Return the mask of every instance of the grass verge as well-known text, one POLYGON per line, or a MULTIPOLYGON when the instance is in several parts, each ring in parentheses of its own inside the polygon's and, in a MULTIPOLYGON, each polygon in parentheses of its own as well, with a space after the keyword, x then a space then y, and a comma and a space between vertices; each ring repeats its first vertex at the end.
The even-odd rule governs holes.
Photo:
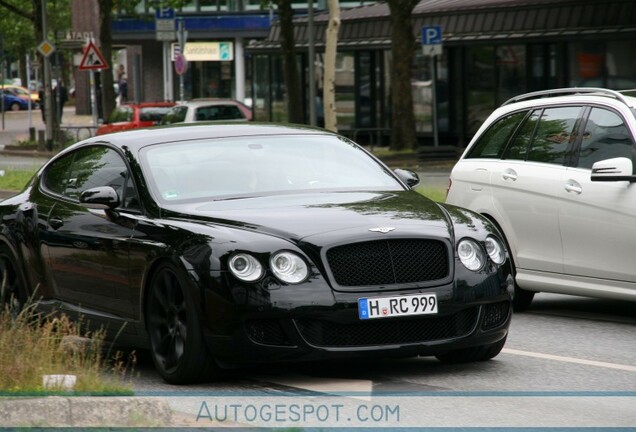
POLYGON ((41 316, 35 312, 34 304, 28 306, 19 313, 15 313, 5 304, 0 313, 0 395, 82 395, 133 395, 128 369, 132 370, 134 360, 126 362, 121 355, 117 354, 111 358, 103 355, 104 337, 102 332, 91 333, 82 330, 82 323, 73 321, 64 315, 41 316), (44 387, 43 375, 68 374, 78 377, 73 391, 44 387))
POLYGON ((6 169, 3 175, 0 176, 0 190, 21 191, 33 176, 37 169, 27 170, 20 170, 6 169))
POLYGON ((424 185, 415 186, 415 190, 419 193, 427 197, 436 202, 444 203, 446 199, 446 189, 442 187, 443 188, 435 187, 431 187, 424 185))

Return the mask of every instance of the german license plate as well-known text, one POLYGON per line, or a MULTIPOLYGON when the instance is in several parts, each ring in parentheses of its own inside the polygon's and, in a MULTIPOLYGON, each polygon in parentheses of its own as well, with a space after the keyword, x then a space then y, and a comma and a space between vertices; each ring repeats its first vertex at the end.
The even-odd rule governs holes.
POLYGON ((436 314, 438 311, 437 299, 435 294, 417 294, 419 295, 388 297, 366 298, 358 298, 359 314, 361 320, 369 319, 429 314, 436 314))

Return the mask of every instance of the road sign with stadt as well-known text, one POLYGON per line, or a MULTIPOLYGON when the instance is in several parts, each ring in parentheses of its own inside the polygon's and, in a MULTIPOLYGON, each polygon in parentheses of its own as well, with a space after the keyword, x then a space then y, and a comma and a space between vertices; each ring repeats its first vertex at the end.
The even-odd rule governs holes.
POLYGON ((48 57, 55 51, 55 48, 53 44, 47 40, 45 40, 38 46, 38 50, 43 56, 48 57))
POLYGON ((99 50, 93 42, 94 41, 89 41, 88 45, 86 46, 85 51, 79 66, 79 70, 99 70, 108 69, 108 64, 104 58, 99 50))
POLYGON ((426 26, 422 28, 422 35, 423 53, 430 56, 435 55, 442 55, 442 30, 441 26, 426 26))

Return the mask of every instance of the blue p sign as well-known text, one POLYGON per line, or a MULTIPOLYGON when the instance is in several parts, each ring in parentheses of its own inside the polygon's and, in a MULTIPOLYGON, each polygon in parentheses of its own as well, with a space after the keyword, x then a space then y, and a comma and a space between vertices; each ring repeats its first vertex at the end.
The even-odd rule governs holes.
POLYGON ((442 30, 441 26, 429 26, 425 27, 422 27, 422 45, 438 45, 442 44, 442 30))

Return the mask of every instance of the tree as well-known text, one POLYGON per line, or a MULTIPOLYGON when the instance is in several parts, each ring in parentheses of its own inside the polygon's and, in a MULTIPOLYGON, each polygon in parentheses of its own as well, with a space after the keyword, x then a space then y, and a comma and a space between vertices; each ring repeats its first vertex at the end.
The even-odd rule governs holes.
POLYGON ((415 121, 411 84, 411 72, 416 44, 411 19, 412 11, 420 0, 387 0, 390 11, 392 42, 391 100, 391 148, 395 150, 416 148, 415 121))
MULTIPOLYGON (((5 8, 16 17, 13 19, 0 20, 0 34, 3 40, 5 60, 19 60, 19 76, 23 84, 26 84, 27 75, 25 57, 29 50, 35 46, 36 37, 34 33, 35 15, 32 9, 33 5, 30 3, 24 3, 0 1, 0 6, 5 8)), ((41 24, 40 22, 39 30, 41 35, 41 24)))
POLYGON ((113 0, 99 0, 99 14, 101 53, 109 64, 109 69, 100 75, 102 90, 102 97, 101 97, 103 113, 105 118, 113 111, 116 105, 116 96, 114 90, 114 82, 112 70, 114 70, 112 60, 112 45, 111 16, 113 12, 113 8, 114 4, 113 0))
POLYGON ((288 121, 291 123, 302 123, 304 110, 301 96, 300 79, 298 70, 295 43, 293 19, 294 12, 291 6, 291 0, 273 0, 278 8, 278 13, 280 24, 281 45, 283 57, 283 75, 286 89, 288 121))
POLYGON ((335 65, 337 52, 338 34, 340 26, 340 9, 338 0, 328 0, 329 16, 328 26, 326 30, 325 65, 323 84, 323 95, 325 123, 325 128, 332 131, 338 132, 335 99, 335 65))

